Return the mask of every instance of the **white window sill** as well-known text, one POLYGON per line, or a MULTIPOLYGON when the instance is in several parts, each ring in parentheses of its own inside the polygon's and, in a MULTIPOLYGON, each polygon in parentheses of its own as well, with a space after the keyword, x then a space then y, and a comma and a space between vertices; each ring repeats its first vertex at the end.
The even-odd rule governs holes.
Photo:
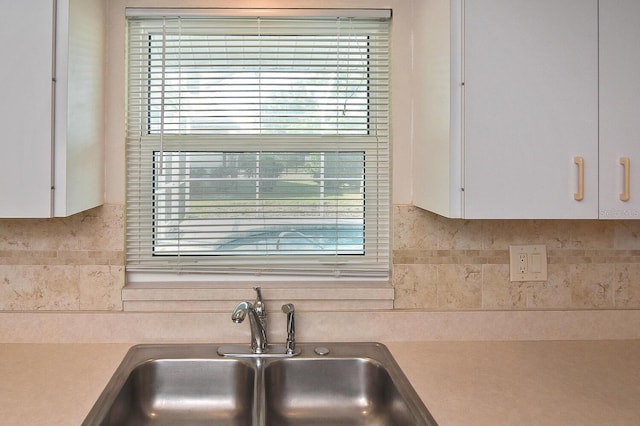
POLYGON ((123 307, 125 311, 150 312, 231 312, 238 302, 245 300, 252 302, 255 298, 254 286, 262 287, 262 293, 269 310, 279 310, 283 303, 294 303, 297 309, 307 311, 334 311, 387 310, 393 308, 394 290, 388 280, 363 282, 363 281, 262 281, 240 281, 214 282, 192 281, 180 281, 128 282, 122 291, 123 307))

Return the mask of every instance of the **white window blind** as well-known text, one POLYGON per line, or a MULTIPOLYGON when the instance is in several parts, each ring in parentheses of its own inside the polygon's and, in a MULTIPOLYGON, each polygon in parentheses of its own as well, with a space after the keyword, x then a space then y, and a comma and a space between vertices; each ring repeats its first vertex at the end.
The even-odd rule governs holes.
POLYGON ((127 205, 127 271, 207 272, 260 275, 273 274, 344 277, 387 277, 389 269, 389 21, 378 17, 257 17, 167 16, 157 15, 128 17, 127 205))

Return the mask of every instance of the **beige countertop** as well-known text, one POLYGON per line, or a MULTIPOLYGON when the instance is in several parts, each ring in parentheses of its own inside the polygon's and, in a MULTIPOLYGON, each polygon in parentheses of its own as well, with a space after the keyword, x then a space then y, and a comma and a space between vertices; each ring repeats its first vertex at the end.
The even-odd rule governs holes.
MULTIPOLYGON (((619 341, 453 342, 394 342, 387 345, 435 418, 442 425, 636 425, 640 423, 640 340, 619 341)), ((86 415, 130 346, 126 344, 0 344, 0 409, 3 425, 79 425, 86 415)))
POLYGON ((640 340, 624 341, 452 342, 440 342, 389 344, 390 349, 436 420, 442 425, 580 425, 640 425, 640 340))

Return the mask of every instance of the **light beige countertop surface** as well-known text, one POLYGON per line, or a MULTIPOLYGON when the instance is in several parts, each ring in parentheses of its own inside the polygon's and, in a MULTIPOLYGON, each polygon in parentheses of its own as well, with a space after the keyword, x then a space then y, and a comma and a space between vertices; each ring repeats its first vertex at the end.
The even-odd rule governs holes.
POLYGON ((451 342, 440 342, 389 344, 390 349, 436 420, 442 425, 580 425, 640 425, 640 340, 626 341, 451 342))
MULTIPOLYGON (((640 340, 621 341, 451 342, 394 342, 387 345, 435 418, 442 425, 640 425, 640 340)), ((2 425, 79 425, 86 415, 130 346, 126 344, 88 344, 0 344, 0 408, 2 425)))

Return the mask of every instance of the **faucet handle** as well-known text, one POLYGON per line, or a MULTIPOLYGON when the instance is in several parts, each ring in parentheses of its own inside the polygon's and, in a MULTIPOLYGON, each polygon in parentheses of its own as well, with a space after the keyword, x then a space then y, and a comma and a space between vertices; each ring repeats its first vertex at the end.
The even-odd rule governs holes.
POLYGON ((263 300, 260 287, 253 287, 256 292, 256 299, 254 305, 254 309, 260 319, 263 326, 266 327, 266 318, 267 314, 266 310, 266 306, 263 300))
POLYGON ((261 287, 254 287, 254 289, 256 293, 256 302, 262 302, 262 300, 261 287))
POLYGON ((253 287, 256 292, 256 299, 254 304, 254 308, 258 311, 265 310, 265 305, 262 297, 261 288, 259 287, 253 287))

